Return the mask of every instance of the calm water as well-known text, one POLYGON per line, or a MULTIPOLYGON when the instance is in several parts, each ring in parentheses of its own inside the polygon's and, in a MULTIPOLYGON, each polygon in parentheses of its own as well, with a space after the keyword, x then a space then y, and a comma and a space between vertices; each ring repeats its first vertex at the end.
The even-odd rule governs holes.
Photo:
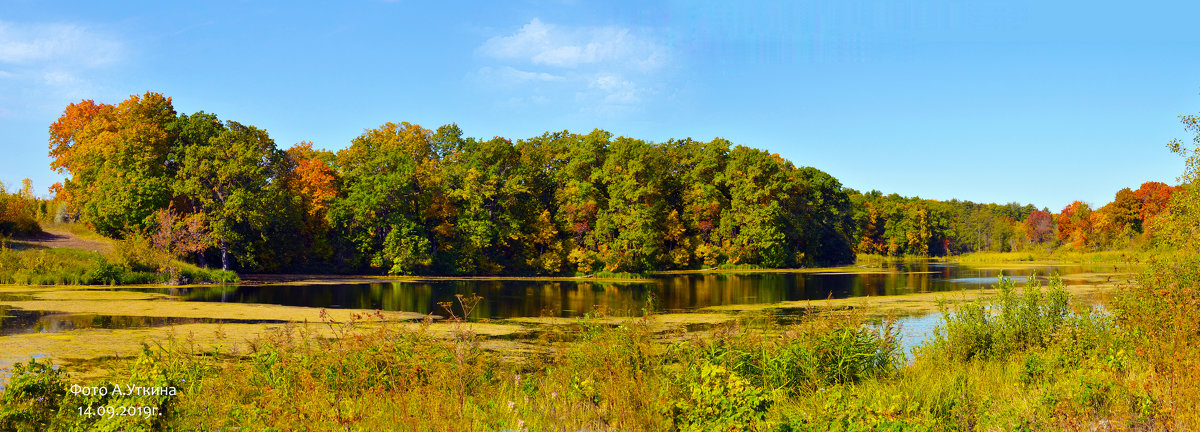
POLYGON ((55 333, 65 331, 90 328, 112 329, 142 328, 197 323, 281 323, 285 321, 259 320, 240 320, 196 318, 150 317, 88 314, 74 314, 44 311, 24 310, 0 305, 0 336, 28 333, 55 333))
MULTIPOLYGON (((765 303, 795 300, 875 296, 985 288, 993 285, 999 271, 951 264, 920 263, 892 265, 877 272, 858 274, 832 272, 822 273, 764 273, 665 275, 640 283, 608 283, 580 280, 551 282, 523 281, 451 280, 347 284, 210 287, 187 287, 164 289, 120 287, 114 289, 163 292, 191 301, 258 303, 329 308, 354 308, 446 314, 437 303, 454 300, 456 294, 476 294, 485 298, 472 314, 473 318, 504 318, 524 316, 552 316, 575 317, 599 309, 611 315, 641 315, 645 309, 663 312, 681 312, 719 305, 765 303)), ((132 317, 32 311, 0 306, 0 336, 34 332, 55 332, 86 328, 120 329, 193 323, 230 322, 267 322, 261 321, 132 317)), ((900 318, 900 341, 906 353, 926 338, 941 316, 935 313, 923 316, 900 318)), ((1006 270, 1005 274, 1020 282, 1035 271, 1039 275, 1058 274, 1063 275, 1102 270, 1069 265, 1006 270)), ((0 294, 0 300, 16 301, 33 299, 29 294, 0 294)), ((15 360, 0 355, 0 382, 4 367, 15 360)))
MULTIPOLYGON (((999 271, 950 264, 920 263, 892 265, 876 273, 858 274, 836 273, 766 273, 663 275, 645 283, 606 283, 585 281, 520 281, 452 280, 347 284, 208 287, 177 288, 160 290, 193 301, 257 303, 330 308, 352 308, 444 314, 439 302, 452 301, 456 294, 476 294, 485 298, 471 315, 476 318, 505 318, 525 316, 552 316, 575 317, 601 308, 611 315, 640 315, 644 309, 666 312, 682 312, 716 305, 767 303, 795 300, 893 295, 991 287, 999 271)), ((1086 270, 1078 266, 1047 266, 1004 272, 1021 282, 1035 270, 1039 275, 1079 273, 1086 270)))

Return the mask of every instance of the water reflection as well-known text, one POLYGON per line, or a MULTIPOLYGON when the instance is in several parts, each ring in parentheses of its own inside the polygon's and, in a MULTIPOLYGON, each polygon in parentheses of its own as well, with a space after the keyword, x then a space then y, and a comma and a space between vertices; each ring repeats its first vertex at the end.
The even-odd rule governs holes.
MULTIPOLYGON (((475 308, 472 317, 503 318, 526 316, 551 316, 574 317, 599 309, 618 315, 640 315, 645 310, 677 312, 728 304, 774 303, 781 301, 892 295, 989 287, 994 284, 999 270, 928 262, 895 264, 882 268, 863 268, 821 273, 712 273, 658 276, 645 283, 609 283, 590 281, 451 280, 346 284, 209 287, 174 288, 161 291, 193 301, 260 303, 327 308, 356 308, 446 314, 438 302, 453 301, 456 294, 481 296, 485 299, 475 308)), ((1034 272, 1043 275, 1056 273, 1064 275, 1086 271, 1078 266, 1041 266, 1004 271, 1020 280, 1034 272)))
POLYGON ((196 323, 281 323, 284 321, 258 320, 238 320, 198 318, 150 317, 87 314, 72 314, 46 311, 26 310, 0 305, 0 336, 30 333, 54 333, 86 328, 111 329, 141 328, 196 323))

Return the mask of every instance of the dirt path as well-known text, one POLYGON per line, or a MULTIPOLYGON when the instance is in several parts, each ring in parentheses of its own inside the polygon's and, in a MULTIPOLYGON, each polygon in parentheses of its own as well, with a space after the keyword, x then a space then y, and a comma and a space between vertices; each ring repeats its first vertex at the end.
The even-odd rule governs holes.
POLYGON ((32 237, 14 238, 11 241, 11 245, 15 248, 67 248, 94 251, 104 253, 112 250, 112 246, 111 242, 100 240, 81 238, 67 231, 48 229, 43 233, 32 237))

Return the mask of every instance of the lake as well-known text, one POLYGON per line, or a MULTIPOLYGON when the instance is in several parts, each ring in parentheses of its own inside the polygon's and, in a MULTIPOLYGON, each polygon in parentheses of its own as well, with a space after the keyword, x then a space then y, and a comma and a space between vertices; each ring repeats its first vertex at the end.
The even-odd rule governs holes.
MULTIPOLYGON (((149 290, 175 295, 189 301, 256 303, 325 308, 374 309, 444 315, 440 302, 454 301, 456 295, 478 295, 484 298, 471 317, 497 319, 536 316, 576 317, 599 309, 610 315, 629 316, 642 315, 645 309, 660 312, 685 312, 713 306, 868 296, 885 296, 991 287, 1000 273, 996 267, 979 267, 933 262, 888 264, 881 268, 862 268, 848 267, 801 273, 794 272, 698 273, 656 275, 645 281, 617 282, 599 282, 582 279, 551 281, 462 279, 340 284, 290 284, 181 287, 149 290)), ((1045 265, 1003 270, 1005 274, 1020 282, 1035 272, 1041 277, 1051 274, 1069 275, 1092 270, 1078 265, 1045 265)))
MULTIPOLYGON (((435 278, 355 283, 298 283, 225 286, 144 287, 126 286, 100 288, 6 286, 0 297, 0 339, 59 333, 53 336, 77 341, 59 348, 50 348, 51 339, 27 339, 11 347, 19 352, 0 354, 0 368, 33 355, 63 355, 62 350, 75 351, 85 349, 114 355, 107 343, 126 342, 117 334, 132 334, 139 329, 160 329, 213 324, 245 324, 280 325, 280 315, 171 315, 170 310, 193 310, 197 308, 179 308, 179 301, 285 305, 314 308, 376 309, 446 316, 438 302, 453 301, 457 294, 484 297, 470 317, 502 320, 517 317, 577 317, 599 310, 610 316, 641 316, 648 310, 670 313, 695 311, 717 306, 768 304, 788 301, 972 290, 994 286, 1001 269, 993 265, 963 265, 933 261, 890 264, 879 267, 848 267, 794 271, 672 273, 655 275, 647 279, 616 282, 578 278, 556 280, 435 278), (85 308, 88 313, 70 313, 54 311, 59 297, 66 303, 85 304, 92 298, 127 298, 138 307, 151 308, 135 317, 103 313, 105 309, 85 308), (4 302, 20 303, 32 301, 40 310, 25 310, 4 302), (168 294, 168 298, 140 297, 134 292, 168 294), (153 305, 163 301, 164 309, 153 305)), ((1004 274, 1020 282, 1036 272, 1040 279, 1050 274, 1068 275, 1067 285, 1087 283, 1081 273, 1114 272, 1113 267, 1021 264, 1006 265, 1004 274)), ((900 342, 906 351, 927 338, 940 315, 919 313, 900 318, 900 342)), ((783 322, 798 318, 795 310, 776 315, 783 322)), ((84 359, 96 354, 70 354, 84 359)))

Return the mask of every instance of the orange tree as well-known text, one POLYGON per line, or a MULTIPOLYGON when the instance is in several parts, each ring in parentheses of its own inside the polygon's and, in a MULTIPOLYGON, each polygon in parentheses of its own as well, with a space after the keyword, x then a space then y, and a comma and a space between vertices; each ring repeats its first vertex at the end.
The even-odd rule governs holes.
POLYGON ((134 95, 118 105, 97 104, 89 99, 68 106, 59 120, 50 126, 50 146, 51 168, 70 175, 59 188, 67 202, 80 211, 82 220, 103 234, 119 238, 128 230, 147 232, 155 225, 154 212, 166 207, 171 197, 171 181, 173 165, 172 149, 178 135, 171 126, 176 116, 170 98, 148 92, 141 96, 134 95))

